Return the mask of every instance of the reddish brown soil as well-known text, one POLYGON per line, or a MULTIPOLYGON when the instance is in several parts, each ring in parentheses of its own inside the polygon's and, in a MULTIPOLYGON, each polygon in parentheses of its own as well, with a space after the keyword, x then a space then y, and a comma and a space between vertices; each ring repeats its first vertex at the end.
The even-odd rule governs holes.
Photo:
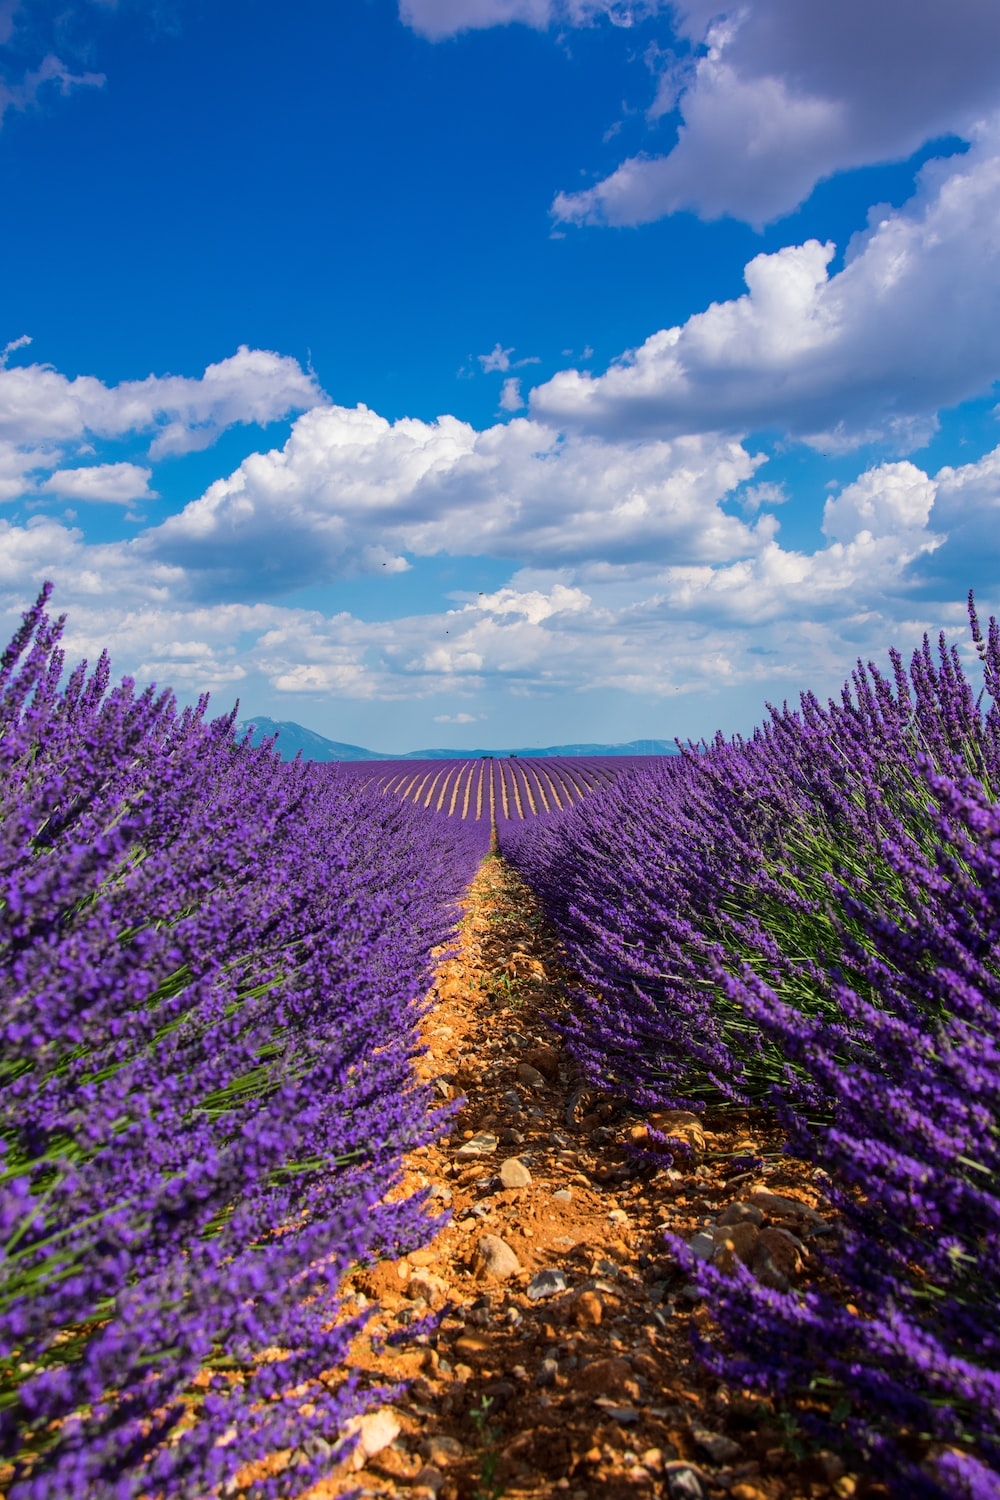
POLYGON ((764 1220, 806 1235, 809 1208, 822 1207, 804 1167, 780 1155, 780 1140, 763 1117, 709 1115, 696 1157, 662 1170, 640 1168, 627 1144, 641 1122, 618 1101, 583 1089, 548 1020, 558 1016, 562 978, 557 947, 525 889, 499 859, 490 859, 471 890, 458 955, 442 962, 423 1032, 428 1051, 419 1066, 443 1098, 458 1098, 462 1105, 447 1139, 412 1154, 405 1186, 431 1185, 451 1221, 425 1250, 354 1273, 346 1291, 380 1307, 356 1350, 357 1364, 375 1380, 410 1380, 408 1393, 384 1411, 397 1436, 357 1470, 315 1486, 310 1500, 329 1500, 356 1485, 367 1496, 438 1500, 530 1500, 564 1494, 575 1500, 612 1500, 627 1495, 748 1500, 829 1500, 876 1492, 826 1454, 794 1459, 766 1406, 725 1388, 701 1369, 691 1352, 691 1326, 710 1327, 710 1309, 688 1297, 662 1244, 664 1227, 688 1238, 729 1204, 764 1188, 802 1204, 801 1218, 787 1212, 764 1220), (521 1269, 503 1282, 483 1275, 475 1257, 484 1234, 500 1236, 515 1253, 521 1269), (395 1353, 381 1339, 426 1309, 448 1309, 436 1334, 395 1353), (536 1302, 526 1295, 532 1275, 547 1267, 563 1272, 566 1289, 536 1302), (504 1189, 496 1176, 503 1161, 516 1155, 530 1169, 531 1185, 504 1189), (495 1152, 463 1162, 462 1147, 481 1131, 499 1138, 495 1152), (759 1172, 734 1177, 730 1162, 751 1152, 765 1161, 759 1172), (523 1101, 517 1112, 502 1097, 513 1089, 523 1101))

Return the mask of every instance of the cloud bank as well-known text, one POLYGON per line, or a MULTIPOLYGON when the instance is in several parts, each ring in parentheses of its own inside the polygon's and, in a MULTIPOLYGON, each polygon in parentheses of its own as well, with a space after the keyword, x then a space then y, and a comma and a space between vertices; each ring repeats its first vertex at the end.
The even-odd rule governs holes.
POLYGON ((566 370, 531 392, 531 414, 553 425, 609 435, 777 429, 831 451, 874 439, 890 439, 905 453, 933 430, 936 411, 984 391, 1000 374, 1000 281, 996 274, 1000 245, 1000 116, 975 130, 975 143, 966 155, 928 162, 920 174, 916 195, 899 210, 875 207, 867 230, 853 238, 842 270, 829 274, 836 246, 812 240, 755 257, 744 270, 748 293, 734 301, 715 303, 680 326, 658 331, 602 375, 566 370))

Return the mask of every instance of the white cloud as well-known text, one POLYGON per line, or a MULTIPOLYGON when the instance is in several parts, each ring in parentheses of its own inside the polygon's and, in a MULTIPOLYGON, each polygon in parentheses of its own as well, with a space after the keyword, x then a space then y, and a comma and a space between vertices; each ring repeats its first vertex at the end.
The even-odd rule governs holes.
POLYGON ((580 559, 674 558, 678 560, 716 560, 754 550, 771 534, 767 517, 754 529, 719 509, 718 501, 751 476, 759 463, 733 439, 701 436, 632 444, 576 436, 562 441, 552 429, 521 418, 480 432, 451 416, 429 423, 407 418, 392 424, 368 409, 331 406, 312 410, 297 420, 283 449, 251 455, 236 471, 141 539, 142 553, 187 568, 196 586, 207 591, 271 593, 373 567, 372 545, 387 548, 386 555, 489 554, 545 566, 580 559))
POLYGON ((505 372, 510 369, 510 355, 514 352, 513 348, 504 349, 498 341, 489 354, 477 356, 484 373, 505 372))
POLYGON ((926 528, 935 499, 936 485, 924 472, 910 462, 884 464, 867 472, 825 503, 823 521, 823 533, 834 541, 849 541, 864 534, 874 537, 897 537, 926 528))
POLYGON ((523 409, 526 404, 521 394, 521 383, 518 377, 509 377, 504 380, 499 401, 500 408, 505 411, 514 412, 523 409))
POLYGON ((155 459, 209 447, 226 428, 238 424, 265 424, 316 405, 325 399, 314 378, 292 357, 241 346, 235 355, 208 366, 201 377, 154 376, 110 386, 89 375, 71 379, 45 364, 0 367, 0 439, 37 447, 81 440, 87 435, 113 439, 131 433, 154 434, 148 453, 155 459))
POLYGON ((520 569, 504 587, 427 614, 375 621, 276 604, 193 602, 191 572, 152 557, 144 541, 87 546, 80 532, 38 515, 24 527, 0 522, 0 604, 9 628, 44 576, 56 578, 58 607, 71 613, 67 644, 71 658, 110 646, 116 669, 175 685, 189 695, 210 687, 228 704, 237 691, 252 702, 263 690, 287 700, 284 716, 313 718, 309 705, 334 699, 374 705, 464 695, 470 719, 442 713, 439 722, 463 723, 507 698, 614 690, 655 698, 696 694, 700 700, 752 690, 757 699, 807 684, 820 691, 835 686, 857 654, 870 655, 895 640, 905 648, 923 628, 961 624, 961 597, 980 569, 950 586, 952 531, 970 521, 994 536, 1000 501, 1000 448, 975 463, 929 476, 911 463, 885 463, 867 471, 826 503, 827 542, 812 553, 784 549, 774 535, 750 533, 747 551, 698 562, 644 556, 611 564, 598 560, 520 569), (932 562, 938 574, 937 601, 916 606, 923 568, 932 562))
POLYGON ((154 499, 157 495, 149 489, 150 469, 126 462, 57 470, 38 486, 39 491, 74 500, 128 504, 136 500, 154 499))
POLYGON ((439 40, 466 31, 516 23, 542 30, 554 24, 581 25, 592 23, 598 16, 607 16, 613 24, 627 26, 666 7, 668 0, 400 0, 399 11, 402 21, 418 33, 432 40, 439 40))
POLYGON ((485 714, 473 714, 462 712, 454 714, 433 715, 434 723, 467 724, 478 722, 486 718, 485 714))
POLYGON ((933 432, 936 410, 981 392, 1000 375, 1000 280, 995 273, 1000 247, 1000 116, 976 130, 976 143, 965 156, 927 163, 914 197, 899 210, 875 209, 869 229, 851 242, 842 271, 828 274, 835 247, 812 240, 755 257, 746 268, 747 295, 711 306, 682 325, 659 331, 601 375, 565 370, 531 393, 531 412, 543 421, 613 436, 719 430, 780 429, 832 451, 878 437, 910 450, 933 432))
MULTIPOLYGON (((42 92, 50 86, 66 97, 75 87, 102 87, 106 81, 104 73, 87 72, 80 74, 73 74, 56 55, 50 53, 43 57, 37 68, 28 70, 18 82, 12 83, 0 79, 0 124, 9 110, 25 111, 37 103, 42 92)), ((9 6, 7 12, 8 21, 12 12, 9 6)), ((0 24, 5 19, 0 11, 0 24)))
POLYGON ((688 208, 709 219, 728 214, 759 226, 795 209, 819 181, 845 169, 908 157, 925 142, 952 133, 969 140, 978 121, 1000 106, 1000 8, 988 0, 838 0, 837 5, 803 5, 800 0, 746 0, 720 8, 714 0, 679 0, 673 9, 682 54, 667 57, 660 96, 650 112, 654 119, 678 105, 681 117, 677 142, 668 155, 632 157, 594 188, 558 196, 553 209, 562 220, 633 225, 688 208))

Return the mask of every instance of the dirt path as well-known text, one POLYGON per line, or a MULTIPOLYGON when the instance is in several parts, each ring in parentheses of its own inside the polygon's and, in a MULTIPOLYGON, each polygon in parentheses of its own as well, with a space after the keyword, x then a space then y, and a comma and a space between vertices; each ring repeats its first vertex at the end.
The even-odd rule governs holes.
POLYGON ((327 1500, 355 1484, 365 1496, 439 1500, 534 1500, 551 1494, 586 1500, 642 1495, 678 1500, 831 1500, 869 1493, 830 1456, 797 1461, 765 1408, 719 1386, 691 1357, 690 1325, 710 1326, 710 1314, 678 1277, 662 1246, 663 1227, 686 1236, 713 1234, 720 1249, 794 1275, 818 1220, 805 1170, 773 1156, 778 1144, 759 1121, 729 1117, 689 1127, 695 1155, 671 1168, 642 1167, 630 1147, 643 1135, 639 1117, 583 1088, 545 1017, 559 1013, 559 952, 526 891, 498 859, 490 859, 472 889, 459 955, 442 964, 423 1034, 428 1048, 420 1069, 443 1097, 463 1100, 449 1138, 410 1157, 407 1186, 428 1185, 451 1221, 428 1248, 354 1274, 351 1289, 360 1303, 377 1299, 381 1310, 356 1351, 357 1364, 374 1378, 410 1380, 409 1394, 364 1420, 356 1472, 314 1488, 311 1500, 327 1500), (407 1321, 446 1307, 438 1332, 396 1353, 382 1341, 407 1321), (734 1176, 730 1162, 748 1154, 765 1156, 761 1171, 734 1176), (728 1232, 713 1224, 738 1200, 741 1205, 728 1232))

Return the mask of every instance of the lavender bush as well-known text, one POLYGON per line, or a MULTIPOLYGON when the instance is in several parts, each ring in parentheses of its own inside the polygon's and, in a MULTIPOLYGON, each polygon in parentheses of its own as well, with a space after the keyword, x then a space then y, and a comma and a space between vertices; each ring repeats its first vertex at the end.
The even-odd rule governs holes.
POLYGON ((505 850, 540 893, 585 981, 576 997, 570 1039, 593 1077, 626 1091, 640 1105, 766 1100, 776 1106, 795 1152, 823 1169, 841 1214, 843 1241, 826 1257, 843 1295, 769 1291, 743 1270, 727 1279, 711 1268, 697 1269, 725 1338, 704 1352, 718 1371, 786 1398, 805 1398, 816 1438, 853 1447, 901 1496, 1000 1496, 1000 1286, 994 1273, 1000 1242, 1000 812, 1000 635, 993 620, 984 641, 969 599, 973 631, 985 672, 985 699, 977 702, 954 651, 941 642, 937 663, 926 641, 906 671, 896 656, 891 679, 860 665, 838 703, 803 696, 798 712, 782 709, 749 741, 717 742, 676 762, 625 777, 573 814, 503 840, 505 850))
POLYGON ((0 1058, 0 1452, 12 1467, 8 1498, 204 1496, 271 1452, 289 1452, 289 1465, 256 1484, 260 1495, 295 1495, 332 1464, 346 1420, 364 1401, 352 1382, 323 1377, 342 1362, 354 1327, 337 1320, 336 1287, 351 1262, 427 1238, 422 1201, 385 1202, 404 1153, 432 1131, 429 1095, 413 1081, 414 1027, 432 948, 454 928, 455 903, 484 851, 481 834, 339 778, 334 768, 291 763, 233 738, 233 716, 206 722, 206 704, 179 713, 170 694, 111 685, 107 660, 63 678, 60 627, 46 616, 47 588, 0 662, 0 1058))

